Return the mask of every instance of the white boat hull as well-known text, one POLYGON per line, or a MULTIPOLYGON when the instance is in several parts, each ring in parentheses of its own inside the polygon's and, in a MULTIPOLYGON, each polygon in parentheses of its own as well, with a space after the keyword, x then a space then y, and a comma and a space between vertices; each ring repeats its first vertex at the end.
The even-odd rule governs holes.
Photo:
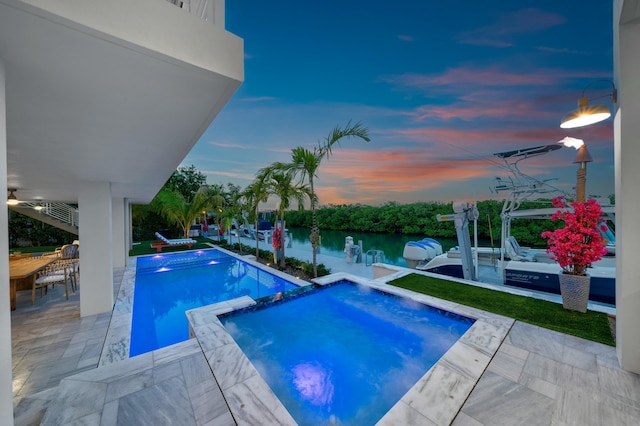
MULTIPOLYGON (((496 284, 500 284, 556 294, 560 294, 559 277, 563 270, 558 264, 550 259, 550 255, 543 250, 537 250, 533 261, 500 260, 499 250, 493 250, 489 248, 478 248, 478 264, 484 268, 481 274, 481 281, 496 284)), ((615 305, 615 258, 607 257, 598 262, 588 270, 591 282, 590 300, 615 305)), ((438 256, 425 265, 417 266, 418 270, 430 272, 463 279, 462 263, 459 251, 453 249, 448 252, 438 256)))

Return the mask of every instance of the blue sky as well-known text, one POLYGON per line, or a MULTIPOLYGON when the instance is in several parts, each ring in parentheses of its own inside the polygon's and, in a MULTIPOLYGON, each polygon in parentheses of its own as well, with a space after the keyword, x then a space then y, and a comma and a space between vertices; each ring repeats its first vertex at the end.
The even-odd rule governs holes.
MULTIPOLYGON (((560 119, 575 107, 583 89, 596 80, 613 78, 612 0, 460 1, 452 3, 423 0, 370 1, 326 0, 322 2, 233 0, 226 1, 226 29, 245 40, 245 81, 183 162, 183 166, 192 164, 207 175, 208 183, 250 184, 258 170, 276 161, 289 161, 291 149, 297 146, 313 147, 336 126, 359 121, 369 129, 372 141, 346 140, 321 165, 317 187, 321 204, 357 203, 379 205, 388 202, 448 201, 503 198, 490 192, 495 176, 506 176, 492 153, 554 143, 567 136, 584 139, 595 162, 588 164, 587 194, 606 196, 614 192, 612 119, 582 129, 566 130, 559 128, 560 119)), ((558 178, 557 185, 569 191, 575 186, 577 165, 572 163, 576 150, 564 148, 537 159, 528 160, 521 170, 542 179, 558 178)), ((585 94, 590 97, 605 96, 610 90, 607 81, 589 85, 585 94)), ((606 97, 595 103, 612 104, 606 97)))

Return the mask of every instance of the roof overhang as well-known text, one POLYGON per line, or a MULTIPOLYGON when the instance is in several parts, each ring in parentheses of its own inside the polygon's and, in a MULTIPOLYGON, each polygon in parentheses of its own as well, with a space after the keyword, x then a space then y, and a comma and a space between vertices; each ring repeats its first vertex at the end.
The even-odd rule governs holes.
MULTIPOLYGON (((110 181, 112 196, 144 203, 150 201, 198 140, 243 80, 243 49, 242 40, 165 2, 97 1, 71 2, 83 11, 61 9, 56 13, 36 7, 32 3, 52 4, 51 2, 0 0, 0 60, 5 67, 6 88, 8 187, 17 188, 19 198, 77 202, 78 186, 81 181, 110 181)), ((66 7, 69 2, 52 2, 66 7)))

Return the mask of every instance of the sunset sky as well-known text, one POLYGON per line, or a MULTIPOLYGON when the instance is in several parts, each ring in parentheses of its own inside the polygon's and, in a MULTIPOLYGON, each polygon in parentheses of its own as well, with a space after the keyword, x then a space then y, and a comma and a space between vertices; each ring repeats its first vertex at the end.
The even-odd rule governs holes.
MULTIPOLYGON (((562 117, 576 107, 581 93, 611 107, 609 82, 613 76, 612 0, 486 0, 462 0, 454 3, 411 0, 326 0, 318 3, 292 0, 227 0, 226 5, 226 28, 245 40, 245 81, 184 161, 206 174, 209 183, 234 183, 246 188, 259 169, 277 161, 289 162, 291 149, 299 145, 312 148, 336 126, 359 121, 370 130, 371 143, 347 139, 322 162, 316 186, 321 204, 357 203, 379 205, 389 201, 402 202, 502 199, 505 193, 493 194, 490 190, 496 176, 507 177, 494 153, 554 143, 567 136, 584 139, 594 160, 588 165, 587 194, 605 196, 614 193, 613 138, 612 119, 581 129, 565 130, 558 127, 562 117)), ((540 179, 559 178, 554 184, 570 192, 575 185, 577 165, 572 163, 577 151, 565 148, 522 163, 521 170, 540 179)))

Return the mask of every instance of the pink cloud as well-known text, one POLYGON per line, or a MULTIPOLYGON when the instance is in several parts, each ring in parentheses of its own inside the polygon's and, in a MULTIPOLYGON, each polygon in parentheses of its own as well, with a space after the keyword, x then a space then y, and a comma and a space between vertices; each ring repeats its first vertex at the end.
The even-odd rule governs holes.
MULTIPOLYGON (((418 194, 446 194, 445 189, 456 185, 477 197, 478 187, 485 188, 479 195, 490 199, 489 190, 495 176, 508 176, 504 161, 492 154, 515 149, 556 143, 566 134, 559 128, 493 129, 481 130, 471 130, 455 128, 434 128, 426 127, 415 129, 395 129, 385 132, 385 137, 421 143, 422 148, 408 147, 401 145, 392 150, 343 149, 323 162, 316 186, 321 204, 370 203, 383 199, 397 200, 402 199, 415 200, 418 194)), ((523 172, 531 176, 538 176, 542 179, 556 177, 558 169, 573 173, 572 162, 575 155, 573 150, 563 149, 550 154, 527 160, 523 172)), ((602 145, 605 149, 612 137, 611 124, 589 130, 585 140, 595 149, 602 145)))
POLYGON ((254 175, 246 173, 240 173, 228 171, 224 171, 216 170, 212 171, 210 170, 206 170, 201 172, 209 176, 213 176, 229 178, 240 179, 251 181, 254 179, 254 175))
POLYGON ((434 119, 446 120, 459 119, 467 121, 479 118, 495 118, 502 119, 510 117, 544 118, 556 115, 556 113, 550 110, 538 109, 527 100, 515 101, 517 100, 505 101, 495 100, 495 101, 476 104, 468 102, 458 103, 447 105, 424 105, 417 108, 409 114, 416 122, 422 122, 426 120, 434 119))
MULTIPOLYGON (((321 178, 318 183, 318 188, 326 188, 322 183, 322 179, 333 180, 349 180, 350 186, 358 188, 358 193, 365 193, 369 192, 378 196, 380 192, 410 192, 443 186, 452 182, 457 182, 484 177, 490 177, 495 174, 495 170, 490 163, 483 159, 464 158, 447 158, 439 157, 426 150, 412 150, 382 151, 369 151, 341 150, 339 161, 330 160, 322 165, 321 178)), ((329 200, 320 200, 324 203, 329 200)), ((339 191, 334 189, 334 194, 339 191)))
POLYGON ((221 142, 215 141, 211 141, 207 143, 209 144, 217 147, 224 148, 238 148, 243 149, 245 148, 242 144, 236 143, 221 142))
POLYGON ((487 87, 522 86, 549 86, 558 85, 560 81, 584 78, 611 78, 611 73, 585 70, 578 71, 557 69, 538 68, 534 71, 526 72, 512 72, 499 65, 494 65, 486 67, 464 67, 448 68, 444 72, 435 74, 423 74, 407 73, 398 75, 383 77, 383 81, 400 86, 431 91, 436 88, 445 89, 451 92, 467 92, 468 87, 482 86, 487 87))
MULTIPOLYGON (((248 149, 246 144, 238 143, 220 142, 216 141, 211 141, 207 144, 220 148, 239 149, 244 150, 248 149)), ((273 152, 280 153, 290 153, 291 149, 287 147, 285 148, 272 147, 270 148, 268 147, 263 149, 263 151, 273 152)))
POLYGON ((460 68, 449 69, 442 73, 428 75, 406 74, 387 78, 388 82, 409 89, 413 92, 422 92, 426 95, 438 99, 402 113, 418 123, 433 120, 447 121, 454 120, 495 119, 503 121, 507 118, 517 118, 526 120, 555 118, 564 114, 562 109, 570 110, 579 96, 579 91, 572 92, 558 89, 564 81, 573 81, 579 79, 605 79, 611 77, 609 72, 586 71, 570 72, 558 70, 539 70, 527 73, 514 73, 502 69, 498 66, 481 68, 460 68), (521 86, 516 92, 508 86, 521 86))
POLYGON ((558 14, 546 12, 542 10, 533 8, 528 8, 502 15, 495 23, 462 33, 458 35, 457 40, 462 44, 485 45, 503 48, 513 46, 513 36, 519 34, 537 32, 559 25, 565 22, 564 18, 558 14))
POLYGON ((536 46, 536 49, 543 52, 555 53, 559 53, 564 54, 564 53, 580 55, 586 55, 590 54, 590 52, 573 50, 566 48, 561 48, 546 46, 536 46))
POLYGON ((247 97, 241 98, 242 101, 247 102, 260 102, 271 101, 276 99, 275 97, 267 96, 262 96, 258 97, 247 97))
POLYGON ((499 65, 484 68, 474 67, 463 68, 465 67, 449 68, 445 72, 438 74, 413 74, 409 73, 389 78, 387 81, 409 87, 421 87, 428 88, 432 86, 469 85, 498 86, 550 85, 557 82, 557 75, 539 71, 526 73, 520 72, 516 73, 503 70, 499 65))

